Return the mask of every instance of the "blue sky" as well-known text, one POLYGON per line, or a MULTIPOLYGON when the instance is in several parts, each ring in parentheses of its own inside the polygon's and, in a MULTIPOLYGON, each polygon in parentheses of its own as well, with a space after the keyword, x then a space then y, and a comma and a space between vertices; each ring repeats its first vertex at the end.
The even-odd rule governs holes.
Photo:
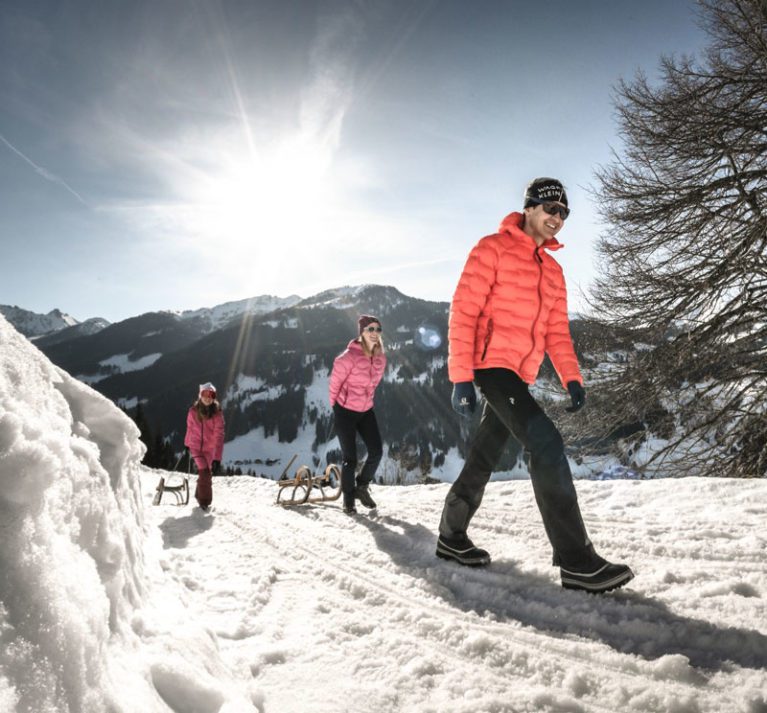
POLYGON ((567 247, 557 253, 569 283, 571 311, 585 308, 580 296, 598 271, 592 246, 602 230, 586 188, 594 183, 593 171, 621 146, 610 96, 617 82, 640 69, 654 77, 662 54, 700 53, 706 38, 696 24, 697 6, 689 0, 530 2, 491 0, 338 0, 311 2, 268 0, 4 0, 0 21, 0 232, 5 268, 0 301, 44 313, 57 306, 81 320, 98 315, 114 321, 152 310, 196 308, 261 294, 308 296, 327 287, 367 283, 390 284, 415 297, 449 300, 469 249, 480 237, 494 231, 503 216, 520 207, 524 186, 533 176, 556 175, 567 185, 572 215, 559 237, 567 247))

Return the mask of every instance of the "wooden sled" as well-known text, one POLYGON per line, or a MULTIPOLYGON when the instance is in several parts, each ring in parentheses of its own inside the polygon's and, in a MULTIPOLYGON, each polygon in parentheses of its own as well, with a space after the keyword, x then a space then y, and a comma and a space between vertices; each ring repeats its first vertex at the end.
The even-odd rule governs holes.
POLYGON ((329 464, 323 473, 313 473, 309 466, 303 465, 298 468, 293 478, 287 478, 284 473, 280 480, 276 481, 278 485, 277 504, 285 507, 313 503, 328 502, 336 500, 341 496, 341 468, 335 464, 329 464))
POLYGON ((183 474, 181 483, 173 485, 167 485, 165 477, 161 477, 151 504, 156 505, 161 505, 162 496, 166 493, 172 493, 175 498, 175 505, 182 506, 188 504, 190 492, 189 485, 189 480, 187 476, 183 474))
MULTIPOLYGON (((188 504, 190 495, 188 474, 181 473, 177 475, 175 472, 184 456, 183 452, 173 469, 173 474, 181 477, 181 482, 177 484, 171 485, 166 484, 166 480, 165 476, 161 476, 152 501, 152 505, 161 505, 162 496, 166 493, 172 493, 175 499, 174 505, 183 506, 188 504)), ((188 467, 191 468, 191 456, 188 467)))

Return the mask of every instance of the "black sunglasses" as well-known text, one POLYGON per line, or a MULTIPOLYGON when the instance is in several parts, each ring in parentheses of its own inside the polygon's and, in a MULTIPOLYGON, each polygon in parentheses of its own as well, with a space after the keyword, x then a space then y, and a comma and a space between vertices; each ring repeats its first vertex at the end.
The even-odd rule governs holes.
POLYGON ((368 326, 363 330, 371 333, 375 332, 380 333, 382 332, 382 327, 368 326))
POLYGON ((541 206, 546 213, 552 216, 558 214, 564 222, 570 214, 570 209, 555 202, 545 201, 540 201, 533 199, 529 199, 531 202, 541 206))

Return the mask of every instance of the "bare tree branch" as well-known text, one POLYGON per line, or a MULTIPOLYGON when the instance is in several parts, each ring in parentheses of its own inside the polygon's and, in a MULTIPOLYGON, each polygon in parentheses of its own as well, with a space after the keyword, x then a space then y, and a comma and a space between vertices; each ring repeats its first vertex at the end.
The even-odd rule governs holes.
POLYGON ((616 366, 598 388, 599 409, 582 429, 601 434, 590 442, 600 448, 630 423, 638 429, 632 439, 622 441, 628 453, 651 435, 662 435, 663 445, 645 465, 660 461, 675 471, 758 476, 767 474, 767 141, 767 0, 699 0, 700 20, 711 41, 701 62, 689 57, 661 59, 661 80, 653 85, 643 73, 618 84, 614 98, 624 150, 596 172, 597 187, 593 192, 605 222, 613 227, 597 243, 603 270, 592 292, 591 306, 614 328, 643 331, 652 346, 616 366))

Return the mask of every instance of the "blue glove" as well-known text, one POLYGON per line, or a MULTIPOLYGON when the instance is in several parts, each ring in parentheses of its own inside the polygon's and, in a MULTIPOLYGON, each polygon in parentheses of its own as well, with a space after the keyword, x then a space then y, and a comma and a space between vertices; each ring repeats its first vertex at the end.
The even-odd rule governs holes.
POLYGON ((454 384, 451 401, 453 408, 460 416, 467 417, 475 411, 477 400, 473 382, 469 381, 454 384))
POLYGON ((570 395, 572 403, 572 406, 566 407, 565 411, 572 413, 576 412, 582 408, 585 404, 586 398, 586 394, 582 385, 577 381, 570 381, 567 385, 567 389, 570 395))

